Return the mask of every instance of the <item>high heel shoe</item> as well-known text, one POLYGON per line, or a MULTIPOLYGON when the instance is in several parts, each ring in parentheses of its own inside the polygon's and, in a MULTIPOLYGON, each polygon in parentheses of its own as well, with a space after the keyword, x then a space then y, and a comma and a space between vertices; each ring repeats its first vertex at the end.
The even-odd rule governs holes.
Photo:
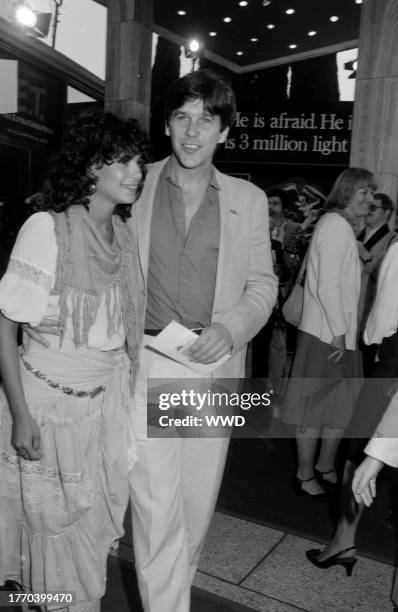
POLYGON ((334 468, 328 471, 324 472, 321 471, 316 468, 314 468, 315 476, 318 481, 321 485, 325 485, 329 487, 336 488, 338 483, 337 481, 333 482, 324 477, 328 474, 336 473, 336 471, 334 468))
POLYGON ((351 577, 353 569, 357 561, 357 557, 355 556, 341 557, 341 555, 355 549, 355 546, 352 546, 333 555, 322 561, 317 560, 319 555, 322 551, 319 549, 311 549, 306 552, 307 559, 315 566, 321 569, 327 569, 331 567, 336 565, 340 565, 344 567, 346 571, 346 577, 351 577))
POLYGON ((312 481, 317 479, 314 477, 304 480, 302 480, 295 476, 292 483, 293 488, 298 495, 306 495, 315 501, 324 502, 329 501, 331 498, 329 494, 325 491, 320 493, 314 494, 309 493, 309 492, 302 488, 301 484, 312 481))

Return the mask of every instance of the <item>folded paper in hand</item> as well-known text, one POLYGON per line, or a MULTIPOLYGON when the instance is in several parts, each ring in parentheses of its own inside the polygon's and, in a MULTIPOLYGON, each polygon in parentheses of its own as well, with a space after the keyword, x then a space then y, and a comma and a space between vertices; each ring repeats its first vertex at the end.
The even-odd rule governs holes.
POLYGON ((198 338, 198 334, 173 320, 156 336, 147 343, 147 346, 180 363, 197 373, 204 375, 209 374, 220 365, 230 358, 230 354, 226 355, 214 362, 208 364, 204 364, 190 361, 187 355, 189 348, 198 338))

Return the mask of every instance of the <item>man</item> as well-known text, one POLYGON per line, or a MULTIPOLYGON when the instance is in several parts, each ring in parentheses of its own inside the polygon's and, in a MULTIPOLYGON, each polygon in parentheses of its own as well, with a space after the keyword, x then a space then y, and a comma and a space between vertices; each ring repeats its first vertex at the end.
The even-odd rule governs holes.
MULTIPOLYGON (((375 193, 374 202, 369 205, 364 228, 357 237, 359 254, 362 263, 361 288, 358 310, 358 315, 360 330, 364 330, 369 313, 375 298, 378 272, 382 261, 390 245, 397 237, 396 233, 390 230, 388 223, 394 209, 393 203, 390 197, 382 193, 375 193)), ((361 340, 360 345, 363 357, 365 377, 368 375, 373 363, 376 352, 375 345, 365 346, 361 340)))
POLYGON ((228 438, 147 438, 147 420, 146 381, 155 378, 195 378, 193 371, 146 348, 157 333, 174 319, 192 329, 203 328, 202 333, 190 348, 190 359, 195 362, 210 363, 231 352, 231 357, 215 373, 218 377, 238 378, 243 376, 247 342, 266 324, 276 300, 277 282, 272 270, 266 197, 264 193, 248 182, 222 174, 213 167, 212 158, 218 146, 225 141, 234 118, 235 104, 232 88, 221 77, 206 70, 199 70, 180 79, 173 85, 166 99, 166 133, 171 137, 171 157, 150 166, 143 193, 133 209, 129 224, 133 233, 137 237, 142 269, 147 288, 146 331, 141 352, 134 412, 134 425, 138 446, 138 459, 131 475, 131 499, 134 545, 138 582, 145 612, 190 612, 190 588, 216 501, 226 458, 228 438))
MULTIPOLYGON (((275 268, 279 282, 279 301, 281 305, 289 293, 300 266, 306 245, 305 236, 300 224, 285 217, 289 206, 289 197, 286 191, 280 188, 271 188, 267 192, 270 220, 270 235, 275 268)), ((252 345, 252 377, 269 377, 274 395, 274 399, 278 404, 284 391, 282 381, 286 373, 287 361, 287 337, 286 324, 279 307, 266 327, 254 339, 252 345)))

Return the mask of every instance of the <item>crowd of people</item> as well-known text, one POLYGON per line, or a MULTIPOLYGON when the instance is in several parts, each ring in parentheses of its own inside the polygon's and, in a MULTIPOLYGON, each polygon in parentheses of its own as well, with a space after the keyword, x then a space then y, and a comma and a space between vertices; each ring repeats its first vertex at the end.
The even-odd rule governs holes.
POLYGON ((214 372, 214 377, 236 380, 244 376, 247 344, 266 328, 270 355, 256 353, 258 367, 267 357, 274 382, 288 374, 286 327, 281 310, 301 268, 305 274, 303 307, 296 351, 287 389, 280 389, 282 421, 296 426, 298 465, 293 485, 298 493, 319 501, 329 498, 329 487, 336 487, 335 454, 345 430, 356 427, 357 407, 368 401, 368 423, 349 451, 344 474, 341 514, 334 539, 324 550, 307 551, 308 560, 323 569, 339 562, 350 574, 355 562, 354 537, 363 505, 369 505, 375 494, 375 479, 383 464, 398 466, 398 444, 388 436, 397 423, 396 397, 390 379, 395 376, 398 303, 392 290, 398 252, 387 223, 394 206, 389 198, 376 192, 375 178, 367 169, 349 168, 338 177, 308 245, 308 229, 315 218, 299 224, 284 217, 283 190, 269 191, 270 223, 265 193, 251 183, 219 172, 212 163, 215 151, 226 139, 235 115, 235 97, 228 82, 207 70, 199 70, 177 80, 167 93, 165 109, 166 133, 170 136, 171 154, 167 159, 149 165, 147 138, 136 121, 98 112, 79 115, 68 129, 63 149, 53 163, 39 208, 21 228, 0 286, 0 366, 3 383, 0 400, 0 585, 8 582, 27 592, 74 592, 75 601, 66 605, 47 602, 42 609, 72 612, 98 612, 106 587, 106 560, 111 546, 121 537, 128 500, 131 505, 136 573, 144 612, 189 612, 191 586, 216 502, 228 450, 228 437, 147 436, 147 382, 158 379, 194 380, 199 389, 206 376, 151 349, 151 341, 174 319, 199 335, 187 351, 191 363, 206 365, 228 357, 214 372), (377 361, 368 356, 372 379, 382 377, 383 385, 364 391, 361 353, 357 345, 364 330, 364 346, 378 344, 377 361), (357 220, 365 219, 366 229, 356 236, 357 220), (24 331, 21 347, 17 337, 20 327, 24 331))

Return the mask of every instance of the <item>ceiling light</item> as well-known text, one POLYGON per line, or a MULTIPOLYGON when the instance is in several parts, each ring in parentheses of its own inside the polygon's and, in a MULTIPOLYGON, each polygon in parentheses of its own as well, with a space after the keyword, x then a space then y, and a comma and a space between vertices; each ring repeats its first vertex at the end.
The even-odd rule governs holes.
POLYGON ((331 22, 337 22, 339 19, 339 17, 337 16, 332 16, 329 18, 331 22))
POLYGON ((255 37, 254 37, 249 40, 252 42, 258 42, 259 39, 255 37))
POLYGON ((186 11, 182 10, 179 10, 178 12, 178 16, 179 15, 181 16, 186 15, 186 11))
POLYGON ((211 32, 209 32, 209 36, 213 37, 217 36, 217 32, 213 31, 211 32))
POLYGON ((290 15, 295 13, 295 10, 291 8, 289 9, 288 9, 284 12, 286 12, 286 14, 290 15))
POLYGON ((271 29, 270 30, 275 28, 275 25, 271 23, 266 25, 267 29, 271 29))
POLYGON ((308 36, 312 36, 311 37, 316 35, 318 33, 315 31, 309 31, 308 34, 308 36))
POLYGON ((262 2, 262 6, 265 7, 270 5, 271 4, 271 0, 263 0, 262 2))
POLYGON ((295 49, 297 48, 297 44, 290 44, 289 47, 291 49, 295 49))
POLYGON ((240 56, 243 55, 243 51, 238 51, 237 50, 236 55, 240 56))
POLYGON ((239 6, 244 7, 248 5, 248 1, 246 0, 242 0, 239 2, 239 6))
POLYGON ((233 20, 229 17, 224 17, 223 20, 224 22, 229 23, 233 20))
POLYGON ((358 4, 362 4, 362 0, 355 0, 355 3, 358 4))

